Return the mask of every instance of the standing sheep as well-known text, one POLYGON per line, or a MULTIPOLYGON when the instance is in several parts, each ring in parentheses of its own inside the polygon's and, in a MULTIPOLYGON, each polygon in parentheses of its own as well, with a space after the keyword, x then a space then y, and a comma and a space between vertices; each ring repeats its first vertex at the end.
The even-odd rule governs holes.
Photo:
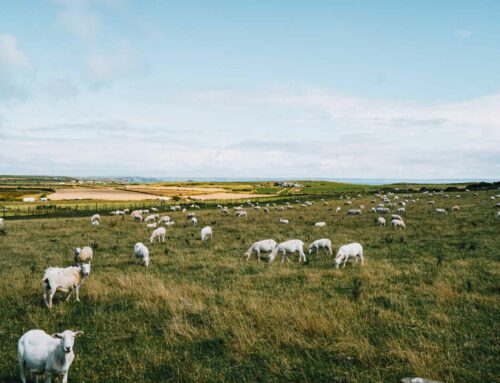
POLYGON ((385 227, 386 225, 386 219, 383 217, 378 217, 377 220, 377 224, 381 227, 385 227))
POLYGON ((311 243, 308 249, 309 254, 311 254, 314 252, 319 252, 319 249, 323 248, 327 250, 330 256, 331 254, 332 256, 332 247, 330 239, 318 239, 311 243))
POLYGON ((352 243, 350 244, 341 246, 338 251, 335 258, 334 264, 337 270, 342 262, 344 268, 346 263, 350 258, 355 258, 355 263, 357 264, 358 257, 360 259, 361 267, 364 264, 363 251, 361 244, 357 243, 352 243))
POLYGON ((68 301, 74 289, 76 292, 76 301, 80 302, 79 295, 79 289, 82 283, 83 283, 90 273, 90 264, 80 264, 82 265, 63 268, 53 267, 46 269, 42 279, 44 294, 44 299, 47 307, 51 309, 53 297, 57 291, 67 292, 66 302, 68 301))
POLYGON ((259 261, 261 252, 272 252, 275 248, 277 245, 276 241, 275 241, 271 239, 265 239, 267 240, 263 240, 256 242, 254 242, 251 246, 244 254, 245 257, 246 255, 246 260, 248 261, 253 253, 257 254, 257 257, 259 261))
POLYGON ((159 227, 153 231, 150 237, 150 243, 154 243, 157 239, 158 241, 159 242, 165 242, 166 230, 164 227, 159 227))
POLYGON ((36 382, 38 383, 38 374, 45 374, 45 383, 51 383, 53 376, 62 376, 62 383, 67 383, 68 379, 68 373, 75 356, 73 351, 74 341, 77 336, 85 334, 81 331, 76 331, 66 330, 61 333, 57 333, 50 336, 42 330, 30 330, 21 337, 18 342, 18 359, 20 367, 20 375, 21 383, 26 383, 25 370, 27 369, 36 374, 36 382))
POLYGON ((212 239, 212 230, 210 226, 207 226, 201 229, 201 240, 204 241, 209 240, 207 239, 212 239))
POLYGON ((79 264, 80 263, 89 263, 92 261, 93 257, 93 251, 91 247, 86 246, 86 247, 81 248, 79 247, 71 249, 73 250, 74 258, 75 263, 79 264))
POLYGON ((149 253, 149 249, 141 242, 139 242, 135 244, 134 249, 134 255, 141 265, 148 266, 149 266, 149 260, 150 262, 149 253))
POLYGON ((391 222, 391 224, 394 230, 398 230, 400 228, 406 229, 406 228, 405 224, 403 220, 393 219, 391 222))
POLYGON ((282 263, 284 263, 285 259, 290 262, 287 255, 288 253, 292 253, 299 252, 299 262, 303 261, 306 262, 306 257, 303 250, 304 244, 301 240, 290 240, 281 243, 277 245, 275 249, 272 252, 269 257, 269 262, 273 262, 275 258, 278 253, 282 255, 282 263))

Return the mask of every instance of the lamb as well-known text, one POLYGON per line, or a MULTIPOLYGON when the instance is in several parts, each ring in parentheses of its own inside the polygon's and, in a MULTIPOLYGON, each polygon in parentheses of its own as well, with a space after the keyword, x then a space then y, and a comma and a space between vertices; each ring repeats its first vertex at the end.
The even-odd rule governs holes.
POLYGON ((385 227, 386 225, 386 221, 384 217, 378 217, 377 220, 377 224, 381 227, 385 227))
POLYGON ((299 252, 299 262, 303 261, 306 262, 306 257, 303 250, 304 244, 301 240, 294 239, 296 240, 291 240, 283 242, 277 245, 270 255, 269 258, 269 262, 273 262, 275 258, 278 253, 282 255, 282 263, 284 263, 285 259, 289 261, 287 254, 292 253, 299 252))
POLYGON ((91 247, 86 246, 82 248, 78 247, 72 249, 74 254, 74 260, 77 264, 82 263, 89 263, 92 261, 93 257, 93 251, 91 247))
POLYGON ((73 266, 65 268, 52 267, 46 269, 42 279, 44 292, 44 299, 46 304, 49 309, 52 307, 52 299, 57 290, 69 293, 65 300, 68 301, 74 289, 76 292, 76 301, 79 301, 79 289, 82 283, 83 283, 90 273, 90 264, 85 263, 78 266, 73 266))
POLYGON ((317 222, 313 225, 316 227, 326 227, 326 223, 322 221, 318 222, 317 222))
POLYGON ((96 221, 100 221, 101 217, 99 214, 96 214, 92 215, 90 220, 91 222, 96 221))
POLYGON ((280 225, 281 224, 289 224, 289 220, 287 219, 279 218, 280 225))
POLYGON ((157 223, 155 222, 147 224, 146 223, 146 228, 155 228, 157 227, 157 223))
POLYGON ((336 255, 334 262, 335 267, 337 270, 342 262, 344 268, 346 263, 350 258, 355 258, 355 262, 357 265, 357 260, 360 259, 361 267, 364 264, 363 251, 361 244, 357 243, 353 243, 345 245, 340 247, 336 255))
POLYGON ((194 227, 195 225, 196 227, 196 225, 198 221, 199 220, 195 217, 193 217, 192 216, 191 221, 194 227))
POLYGON ((457 205, 456 205, 452 207, 451 210, 452 211, 459 211, 460 209, 461 208, 457 205))
POLYGON ((155 215, 148 215, 144 220, 145 223, 155 222, 156 220, 156 219, 155 215))
POLYGON ((201 240, 204 241, 209 240, 207 239, 212 239, 212 230, 210 226, 206 226, 201 229, 201 240))
POLYGON ((141 242, 139 242, 135 244, 134 249, 134 255, 137 259, 141 265, 143 265, 147 267, 149 264, 150 259, 149 258, 149 249, 141 242))
POLYGON ((73 351, 74 341, 77 336, 85 334, 81 331, 76 331, 66 330, 63 332, 50 335, 42 330, 29 330, 18 340, 18 359, 20 367, 20 375, 21 383, 26 383, 25 369, 36 373, 36 382, 38 382, 38 374, 45 374, 45 383, 51 383, 53 376, 62 376, 62 383, 67 383, 68 379, 68 373, 75 356, 73 351))
POLYGON ((319 239, 317 240, 316 240, 310 244, 308 249, 310 254, 313 252, 319 252, 319 249, 323 248, 327 250, 330 256, 331 254, 332 256, 332 247, 330 239, 319 239))
POLYGON ((398 230, 400 228, 406 229, 406 228, 405 224, 403 220, 393 219, 391 222, 391 224, 394 230, 398 230))
POLYGON ((251 246, 244 254, 244 256, 248 257, 245 259, 248 261, 253 253, 257 254, 257 257, 259 261, 261 252, 271 252, 276 248, 277 244, 273 239, 265 239, 267 240, 263 240, 256 242, 254 242, 251 246))
POLYGON ((444 209, 440 208, 436 208, 438 209, 435 209, 436 213, 443 215, 447 215, 449 213, 444 209))
POLYGON ((159 227, 153 231, 150 237, 150 243, 154 243, 157 239, 158 241, 159 242, 165 242, 166 230, 164 227, 159 227))

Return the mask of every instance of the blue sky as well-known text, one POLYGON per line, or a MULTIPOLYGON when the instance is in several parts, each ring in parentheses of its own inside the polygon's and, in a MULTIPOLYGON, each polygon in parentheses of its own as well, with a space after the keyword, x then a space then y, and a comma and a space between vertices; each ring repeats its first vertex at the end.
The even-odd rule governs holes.
POLYGON ((0 19, 0 174, 132 175, 186 177, 403 178, 499 178, 500 165, 500 1, 375 1, 337 0, 195 1, 60 0, 17 1, 5 0, 0 19))

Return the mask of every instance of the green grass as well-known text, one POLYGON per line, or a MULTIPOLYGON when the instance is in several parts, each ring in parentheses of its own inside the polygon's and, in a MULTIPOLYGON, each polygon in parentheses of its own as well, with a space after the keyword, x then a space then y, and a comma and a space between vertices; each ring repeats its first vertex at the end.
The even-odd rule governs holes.
MULTIPOLYGON (((330 201, 327 207, 318 202, 313 207, 266 213, 249 210, 248 220, 223 215, 212 209, 197 211, 200 221, 197 228, 187 225, 182 213, 168 213, 177 223, 169 229, 166 244, 147 244, 148 232, 142 224, 115 217, 103 217, 101 227, 91 227, 88 218, 61 218, 6 221, 5 232, 0 234, 0 382, 13 382, 18 378, 17 340, 26 331, 37 327, 51 333, 69 329, 86 331, 75 343, 76 359, 70 371, 70 382, 161 382, 165 381, 206 382, 235 381, 396 382, 405 376, 422 376, 446 382, 498 382, 499 267, 499 223, 486 192, 478 197, 462 192, 462 198, 420 197, 420 203, 409 206, 405 219, 408 230, 399 232, 373 225, 376 215, 367 211, 359 217, 346 217, 342 201, 330 201), (310 257, 306 265, 297 264, 297 256, 288 264, 258 262, 255 258, 246 263, 241 256, 253 241, 272 237, 279 241, 297 237, 308 243, 317 238, 330 237, 335 247, 355 240, 364 245, 366 262, 363 269, 348 264, 345 269, 333 270, 331 258, 322 253, 310 257), (46 266, 71 266, 71 247, 91 244, 94 240, 97 244, 91 274, 80 291, 81 303, 56 301, 50 312, 42 303, 41 278, 46 266), (132 249, 136 241, 142 241, 150 248, 151 266, 144 268, 133 264, 132 249), (425 200, 436 199, 436 207, 462 206, 460 211, 444 217, 435 215, 425 200), (199 230, 206 223, 215 231, 213 241, 199 241, 199 230), (310 224, 322 220, 328 223, 325 229, 317 229, 310 224), (277 224, 279 216, 291 219, 289 227, 277 224), (342 206, 343 214, 335 214, 335 206, 342 206)), ((371 195, 354 201, 353 205, 365 204, 369 210, 371 195)))

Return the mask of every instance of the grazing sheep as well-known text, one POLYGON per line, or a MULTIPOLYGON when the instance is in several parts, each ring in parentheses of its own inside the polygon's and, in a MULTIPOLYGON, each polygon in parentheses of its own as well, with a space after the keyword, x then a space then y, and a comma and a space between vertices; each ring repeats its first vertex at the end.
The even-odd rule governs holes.
POLYGON ((385 227, 386 225, 386 219, 383 217, 378 217, 377 220, 377 224, 381 227, 385 227))
POLYGON ((350 210, 349 209, 347 213, 348 217, 350 215, 359 215, 361 214, 361 210, 357 209, 351 209, 350 210))
POLYGON ((164 227, 159 227, 153 231, 150 237, 150 243, 154 243, 157 239, 158 241, 159 242, 165 242, 166 230, 164 227))
POLYGON ((404 221, 402 220, 397 219, 393 219, 391 222, 391 224, 394 230, 398 230, 400 228, 406 229, 406 227, 404 221))
POLYGON ((155 228, 157 227, 157 223, 155 222, 147 224, 146 223, 146 228, 155 228))
POLYGON ((144 214, 149 214, 149 210, 147 209, 143 209, 142 212, 144 214))
POLYGON ((306 257, 303 250, 304 244, 301 240, 295 240, 291 240, 283 242, 277 245, 270 255, 269 258, 269 262, 273 262, 277 254, 282 254, 282 263, 284 263, 285 259, 289 261, 287 254, 292 253, 299 252, 299 262, 303 261, 306 262, 306 257))
POLYGON ((79 301, 79 288, 88 276, 90 272, 90 264, 80 264, 82 265, 64 268, 52 267, 46 269, 43 278, 42 278, 45 302, 48 308, 52 308, 52 300, 56 291, 69 292, 65 300, 68 301, 74 289, 76 292, 76 301, 79 301))
POLYGON ((280 211, 284 211, 285 209, 285 207, 281 206, 277 207, 277 210, 280 211))
POLYGON ((375 209, 377 213, 389 213, 390 209, 386 207, 382 206, 379 206, 375 209))
POLYGON ((399 215, 395 214, 391 214, 391 220, 393 220, 394 219, 403 221, 402 217, 399 215))
POLYGON ((435 201, 431 200, 432 201, 428 201, 428 205, 434 205, 435 203, 435 201))
POLYGON ((247 218, 247 212, 243 210, 240 210, 236 212, 236 216, 239 217, 243 217, 247 218))
POLYGON ((18 359, 20 367, 20 375, 21 383, 26 383, 25 370, 27 369, 36 374, 36 382, 38 383, 38 374, 45 374, 45 383, 51 383, 53 376, 62 376, 62 383, 67 383, 68 379, 68 373, 75 356, 73 351, 74 341, 77 336, 85 334, 81 331, 76 331, 66 330, 61 333, 56 333, 51 336, 42 330, 29 330, 18 340, 18 359))
POLYGON ((155 215, 151 215, 147 216, 144 220, 145 223, 155 222, 156 220, 156 219, 155 215))
POLYGON ((447 215, 449 213, 444 209, 440 208, 436 208, 438 209, 435 209, 436 213, 443 215, 447 215))
POLYGON ((160 218, 159 221, 160 224, 170 222, 170 220, 171 220, 169 216, 164 216, 160 218))
POLYGON ((270 211, 270 209, 266 207, 264 209, 263 207, 263 211, 266 213, 269 213, 270 211))
POLYGON ((279 223, 282 224, 289 224, 289 220, 287 219, 279 218, 279 223))
POLYGON ((172 226, 176 223, 173 221, 168 221, 170 222, 165 222, 164 225, 167 226, 172 226))
POLYGON ((317 222, 313 225, 316 227, 326 227, 326 223, 322 221, 318 222, 317 222))
POLYGON ((339 213, 341 211, 341 207, 337 207, 336 209, 336 213, 339 213))
POLYGON ((364 264, 363 251, 361 244, 357 243, 353 243, 345 245, 340 247, 336 255, 334 262, 335 267, 337 270, 342 262, 344 267, 349 258, 354 258, 356 265, 359 257, 361 266, 364 264))
POLYGON ((225 215, 229 215, 229 210, 226 208, 222 208, 221 210, 221 214, 225 215))
POLYGON ((346 201, 345 200, 344 205, 350 205, 353 203, 350 201, 346 201))
POLYGON ((134 249, 134 255, 137 259, 141 265, 143 265, 147 267, 149 264, 150 259, 149 258, 149 249, 141 242, 139 242, 135 244, 134 249))
POLYGON ((196 215, 196 213, 192 212, 193 213, 188 213, 186 217, 188 219, 194 218, 196 215))
POLYGON ((402 214, 406 213, 405 212, 405 208, 403 207, 397 209, 397 213, 402 214))
POLYGON ((456 205, 452 207, 451 210, 452 211, 459 211, 460 209, 461 208, 457 205, 456 205))
POLYGON ((100 221, 101 217, 99 214, 94 214, 93 217, 92 215, 90 220, 91 222, 96 221, 100 221))
POLYGON ((91 225, 94 226, 99 226, 100 224, 98 220, 94 221, 91 221, 91 225))
POLYGON ((277 245, 276 241, 275 241, 271 239, 265 239, 267 240, 263 240, 256 242, 254 242, 251 246, 244 254, 244 256, 248 257, 245 259, 248 261, 253 253, 257 254, 257 257, 259 261, 261 252, 272 252, 275 248, 277 245))
POLYGON ((209 240, 207 239, 212 239, 212 230, 210 226, 206 226, 201 229, 201 240, 204 241, 209 240))
POLYGON ((91 247, 86 246, 86 247, 81 248, 79 247, 73 248, 74 260, 77 264, 80 263, 89 263, 92 261, 93 257, 93 251, 91 247))
POLYGON ((125 214, 128 214, 129 213, 129 209, 127 208, 123 210, 124 215, 125 214))
POLYGON ((138 214, 132 216, 134 220, 134 221, 138 221, 142 222, 143 220, 143 219, 142 215, 138 214))
POLYGON ((151 209, 152 212, 158 212, 158 209, 153 207, 151 209))
POLYGON ((195 217, 193 217, 192 216, 191 221, 194 227, 195 225, 196 227, 196 225, 198 221, 199 220, 195 217))
POLYGON ((310 255, 314 252, 319 252, 319 249, 323 248, 327 250, 330 256, 331 254, 332 256, 332 247, 330 239, 320 239, 313 241, 309 246, 308 251, 310 255))

